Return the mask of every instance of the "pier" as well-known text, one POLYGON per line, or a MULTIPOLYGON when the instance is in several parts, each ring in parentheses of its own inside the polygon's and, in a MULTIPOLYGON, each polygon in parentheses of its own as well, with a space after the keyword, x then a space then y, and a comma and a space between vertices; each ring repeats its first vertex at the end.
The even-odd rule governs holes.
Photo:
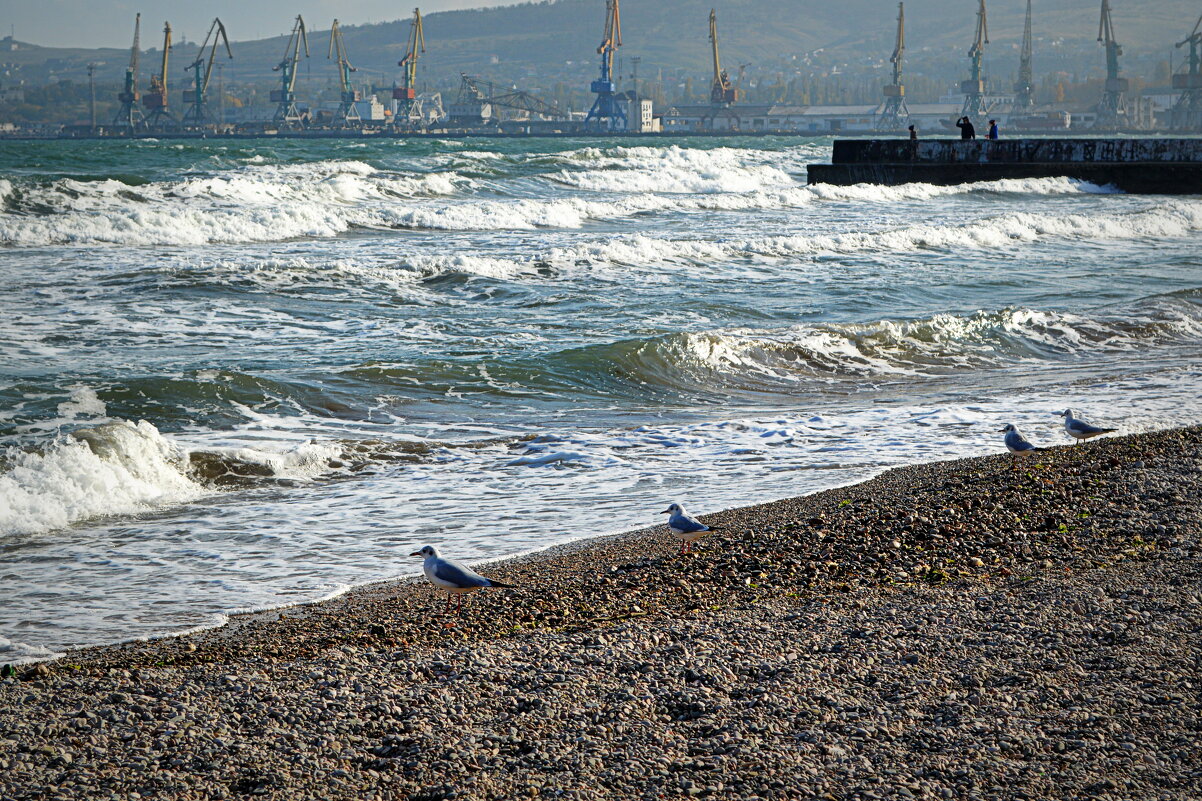
POLYGON ((1101 185, 1110 185, 1129 193, 1174 194, 1202 194, 1202 139, 1176 138, 1120 139, 1062 138, 1058 139, 968 140, 839 140, 834 143, 831 164, 809 164, 808 171, 809 182, 842 185, 865 183, 896 185, 916 182, 947 185, 1014 178, 1069 177, 1101 185))

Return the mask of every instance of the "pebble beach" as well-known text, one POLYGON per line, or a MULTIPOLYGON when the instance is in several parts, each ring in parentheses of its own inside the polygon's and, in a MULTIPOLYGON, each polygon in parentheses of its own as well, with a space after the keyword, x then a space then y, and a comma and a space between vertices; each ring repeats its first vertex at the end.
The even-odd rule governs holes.
POLYGON ((238 617, 224 627, 180 637, 74 651, 53 662, 6 667, 0 686, 0 799, 469 799, 734 798, 747 799, 1182 799, 1202 796, 1201 543, 1202 427, 1127 436, 1052 449, 1015 464, 1008 455, 902 467, 855 486, 703 516, 717 531, 684 557, 663 527, 583 541, 477 569, 518 588, 471 594, 460 617, 442 613, 445 596, 419 580, 373 585, 320 604, 238 617))

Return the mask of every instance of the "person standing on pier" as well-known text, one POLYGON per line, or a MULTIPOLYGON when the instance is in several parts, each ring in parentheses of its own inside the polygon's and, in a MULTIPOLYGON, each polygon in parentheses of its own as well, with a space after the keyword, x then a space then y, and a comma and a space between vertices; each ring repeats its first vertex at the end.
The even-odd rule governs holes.
POLYGON ((976 138, 975 128, 970 120, 967 116, 963 116, 956 123, 956 127, 961 128, 961 140, 970 140, 976 138))
POLYGON ((989 126, 987 137, 990 140, 998 140, 999 136, 998 126, 996 120, 989 120, 989 126))

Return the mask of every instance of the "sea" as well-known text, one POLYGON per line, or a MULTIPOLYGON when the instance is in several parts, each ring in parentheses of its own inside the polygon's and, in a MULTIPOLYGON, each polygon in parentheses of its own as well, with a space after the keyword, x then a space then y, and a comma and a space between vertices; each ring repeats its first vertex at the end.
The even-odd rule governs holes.
POLYGON ((50 658, 77 648, 218 626, 232 613, 314 602, 362 584, 416 574, 413 551, 427 543, 473 563, 657 523, 671 501, 700 514, 850 484, 900 465, 1004 452, 999 428, 1012 422, 1039 445, 1067 444, 1058 410, 1128 433, 1202 422, 1202 197, 1135 196, 1070 179, 1007 180, 958 186, 807 186, 806 164, 830 160, 829 138, 669 138, 645 139, 518 139, 2 141, 0 158, 0 663, 50 658))

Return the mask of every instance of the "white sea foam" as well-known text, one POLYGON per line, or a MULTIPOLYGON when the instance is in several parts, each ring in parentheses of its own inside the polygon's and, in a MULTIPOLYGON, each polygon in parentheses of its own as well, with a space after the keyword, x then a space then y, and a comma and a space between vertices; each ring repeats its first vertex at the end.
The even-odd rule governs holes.
POLYGON ((58 414, 67 420, 75 420, 81 416, 92 417, 104 417, 107 413, 107 407, 92 388, 85 386, 72 387, 71 400, 58 404, 58 414))
POLYGON ((161 436, 151 423, 112 423, 79 432, 73 437, 57 440, 38 453, 9 448, 5 454, 9 469, 0 474, 0 536, 42 532, 71 525, 82 520, 100 516, 133 514, 201 498, 207 491, 185 476, 184 453, 161 436))
POLYGON ((741 210, 803 207, 814 202, 895 202, 969 193, 994 192, 1044 195, 1103 190, 1066 179, 1024 179, 951 187, 804 186, 800 179, 803 162, 813 154, 723 149, 645 148, 583 149, 557 157, 567 167, 549 175, 555 181, 587 192, 578 197, 497 199, 473 196, 474 181, 451 170, 422 173, 388 172, 359 161, 324 161, 302 164, 251 164, 222 173, 132 187, 116 180, 86 181, 64 179, 44 185, 0 184, 0 198, 14 207, 0 216, 0 242, 19 247, 97 244, 130 245, 185 245, 276 241, 337 236, 353 228, 405 228, 445 230, 580 229, 590 220, 622 219, 648 213, 705 210, 741 210))
POLYGON ((709 263, 716 260, 755 257, 783 258, 835 254, 914 252, 924 250, 982 249, 995 250, 1012 247, 1016 243, 1055 239, 1084 240, 1110 240, 1187 237, 1202 229, 1202 202, 1188 200, 1166 200, 1143 210, 1109 215, 1009 213, 957 225, 916 225, 878 231, 817 235, 788 235, 735 239, 667 239, 637 235, 550 251, 545 260, 554 264, 575 264, 583 261, 634 264, 679 261, 709 263))

